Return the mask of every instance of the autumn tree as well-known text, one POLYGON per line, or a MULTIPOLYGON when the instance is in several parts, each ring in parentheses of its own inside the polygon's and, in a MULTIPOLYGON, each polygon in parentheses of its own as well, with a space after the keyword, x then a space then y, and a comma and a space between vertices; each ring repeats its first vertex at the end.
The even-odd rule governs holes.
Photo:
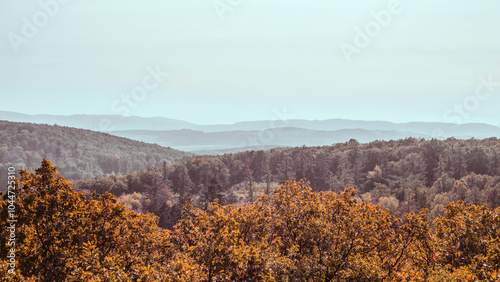
POLYGON ((300 182, 291 181, 274 191, 272 197, 264 196, 255 202, 240 207, 211 204, 206 211, 193 208, 189 209, 177 227, 175 232, 182 252, 186 252, 204 269, 205 277, 200 281, 218 281, 222 280, 239 281, 380 281, 423 275, 421 270, 429 256, 428 227, 424 215, 412 215, 402 222, 388 212, 370 204, 358 203, 353 197, 356 191, 348 189, 340 194, 330 192, 314 193, 304 180, 300 182))
MULTIPOLYGON (((315 192, 305 180, 289 181, 268 195, 242 205, 223 205, 216 199, 202 209, 188 204, 181 208, 178 204, 164 203, 160 211, 169 214, 169 208, 175 207, 184 214, 171 231, 158 228, 158 218, 150 214, 142 214, 129 210, 111 194, 91 194, 77 193, 48 160, 43 160, 42 166, 33 173, 22 171, 16 185, 16 273, 7 275, 7 261, 9 230, 0 230, 0 278, 9 281, 269 281, 498 281, 500 277, 500 210, 461 202, 445 205, 449 200, 447 192, 437 194, 433 199, 432 221, 427 220, 427 209, 417 213, 412 212, 396 217, 390 209, 397 210, 396 198, 387 193, 372 200, 371 191, 362 195, 363 203, 351 187, 337 193, 331 191, 315 192), (445 206, 441 216, 437 206, 445 206)), ((473 186, 484 192, 497 185, 496 181, 486 176, 472 174, 458 182, 460 187, 473 186)), ((8 195, 0 195, 0 224, 6 226, 8 195)), ((172 226, 176 220, 163 217, 172 226)), ((420 196, 414 194, 413 199, 417 204, 420 196)))
POLYGON ((434 239, 437 248, 436 259, 439 266, 449 272, 462 271, 483 281, 498 281, 500 277, 500 207, 492 211, 485 205, 481 206, 470 204, 465 205, 461 200, 460 202, 448 204, 445 208, 444 215, 436 218, 435 221, 434 239))
MULTIPOLYGON (((41 281, 130 281, 134 280, 149 281, 159 281, 168 276, 161 270, 165 260, 160 251, 166 246, 163 242, 169 238, 168 232, 157 228, 157 218, 150 214, 138 214, 127 209, 109 193, 102 195, 94 193, 87 200, 85 195, 77 193, 62 176, 57 174, 57 169, 47 160, 43 160, 41 167, 34 174, 21 170, 17 187, 16 212, 16 255, 18 268, 14 280, 41 281)), ((6 229, 1 230, 0 253, 2 257, 1 275, 7 278, 5 262, 8 250, 6 229)), ((1 215, 0 224, 6 225, 7 214, 5 196, 0 201, 1 215)))

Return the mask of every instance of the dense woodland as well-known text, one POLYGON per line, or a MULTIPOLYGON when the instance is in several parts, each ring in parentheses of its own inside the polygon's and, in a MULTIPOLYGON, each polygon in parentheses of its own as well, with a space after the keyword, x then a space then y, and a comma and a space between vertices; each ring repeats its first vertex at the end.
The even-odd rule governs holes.
POLYGON ((122 174, 140 170, 146 167, 152 167, 163 164, 165 160, 168 164, 185 159, 191 156, 191 154, 160 146, 131 140, 93 131, 66 127, 37 124, 0 121, 0 175, 6 175, 6 168, 10 166, 31 170, 36 169, 44 158, 49 159, 57 163, 60 172, 64 174, 67 179, 83 179, 112 174, 122 174))
POLYGON ((103 193, 107 191, 119 198, 126 206, 140 212, 152 212, 159 216, 161 227, 172 228, 181 216, 182 205, 187 202, 203 210, 215 198, 222 204, 241 204, 254 201, 263 194, 269 194, 287 180, 308 180, 314 192, 331 191, 338 193, 348 187, 354 187, 357 191, 356 199, 372 204, 378 204, 399 218, 403 214, 429 209, 429 216, 433 218, 443 214, 443 207, 451 202, 465 201, 480 205, 487 204, 491 209, 500 206, 500 140, 494 138, 482 140, 420 140, 409 138, 397 141, 377 141, 361 145, 355 140, 331 146, 276 149, 265 151, 251 151, 214 157, 207 156, 199 157, 164 167, 154 167, 122 176, 103 177, 74 183, 77 189, 103 193))
MULTIPOLYGON (((443 215, 430 220, 424 211, 417 214, 411 212, 400 218, 380 206, 357 200, 354 188, 348 188, 338 193, 330 191, 314 192, 307 183, 291 181, 250 203, 242 205, 221 205, 216 202, 208 204, 204 210, 187 205, 181 219, 172 230, 157 227, 158 218, 150 213, 138 213, 127 208, 108 192, 104 194, 76 192, 48 160, 44 160, 35 173, 21 171, 20 180, 12 184, 16 195, 0 195, 0 225, 7 226, 10 216, 7 207, 15 201, 15 252, 9 244, 12 232, 6 228, 0 229, 0 278, 5 281, 254 281, 498 281, 500 277, 500 210, 460 202, 447 205, 442 210, 443 215), (14 252, 15 258, 12 263, 6 258, 14 252)), ((337 148, 342 152, 352 151, 356 143, 337 148)), ((427 144, 417 142, 409 147, 427 144)))
POLYGON ((16 195, 0 194, 0 224, 7 227, 9 215, 7 207, 16 201, 16 274, 8 274, 9 229, 0 229, 0 278, 4 281, 479 281, 498 281, 500 274, 500 142, 497 138, 479 140, 427 140, 411 138, 395 141, 377 141, 362 145, 355 140, 323 147, 303 147, 244 152, 219 156, 190 156, 181 152, 94 132, 55 126, 0 122, 1 141, 0 154, 2 166, 13 163, 20 167, 37 167, 37 160, 43 164, 33 173, 22 170, 16 186, 16 195), (81 161, 97 165, 90 171, 77 165, 81 161), (71 176, 69 183, 55 171, 71 176), (52 157, 59 170, 44 157, 52 157), (93 176, 90 180, 73 180, 93 176), (102 161, 110 157, 116 161, 102 161))

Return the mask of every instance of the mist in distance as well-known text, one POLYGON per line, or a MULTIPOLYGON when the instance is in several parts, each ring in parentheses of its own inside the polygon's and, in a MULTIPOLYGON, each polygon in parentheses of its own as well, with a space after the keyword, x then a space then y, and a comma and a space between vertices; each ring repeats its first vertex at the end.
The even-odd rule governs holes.
POLYGON ((400 123, 414 121, 457 123, 485 123, 499 126, 497 105, 500 101, 500 39, 497 35, 500 22, 498 1, 392 1, 265 1, 261 0, 184 2, 180 1, 112 1, 90 2, 53 0, 38 2, 3 1, 0 5, 0 32, 5 37, 0 43, 0 93, 2 100, 0 110, 34 114, 52 114, 61 115, 86 114, 164 117, 200 124, 229 124, 242 121, 285 119, 323 120, 338 118, 358 120, 382 120, 400 123))

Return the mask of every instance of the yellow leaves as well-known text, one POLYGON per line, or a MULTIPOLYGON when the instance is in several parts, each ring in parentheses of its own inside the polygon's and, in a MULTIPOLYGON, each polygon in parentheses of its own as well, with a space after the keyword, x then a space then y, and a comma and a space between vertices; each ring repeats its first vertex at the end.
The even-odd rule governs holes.
MULTIPOLYGON (((21 183, 25 188, 36 187, 36 189, 26 189, 20 194, 18 210, 19 223, 16 235, 23 242, 19 244, 16 255, 20 258, 19 265, 23 266, 23 273, 31 273, 33 279, 41 281, 132 281, 131 276, 144 281, 158 281, 162 278, 149 280, 144 277, 144 273, 159 278, 157 271, 159 267, 157 262, 161 260, 159 234, 165 234, 156 225, 157 219, 151 215, 138 215, 123 208, 112 195, 92 195, 92 200, 86 200, 77 193, 73 189, 62 177, 56 175, 56 168, 51 166, 50 162, 44 161, 41 168, 34 173, 21 172, 21 183)), ((21 281, 29 279, 18 279, 21 281)))
POLYGON ((497 279, 495 271, 500 268, 500 256, 498 251, 500 248, 498 241, 500 237, 500 231, 497 226, 500 226, 500 218, 498 218, 499 209, 491 211, 485 206, 478 206, 470 204, 466 205, 462 202, 457 203, 452 203, 445 207, 445 215, 435 218, 435 226, 433 234, 433 241, 435 242, 437 250, 436 262, 441 265, 446 265, 445 268, 454 273, 462 273, 463 276, 469 276, 475 279, 493 281, 497 279))
MULTIPOLYGON (((338 194, 330 192, 313 193, 305 181, 291 181, 274 191, 273 196, 265 196, 253 203, 240 206, 223 206, 217 203, 209 203, 206 212, 189 206, 173 232, 157 228, 157 218, 150 214, 138 214, 127 209, 110 194, 93 194, 90 200, 86 200, 73 191, 48 163, 44 163, 36 175, 23 172, 20 184, 38 189, 24 191, 19 198, 19 237, 23 240, 18 249, 19 263, 24 268, 15 275, 18 281, 122 281, 391 281, 443 281, 498 280, 500 265, 500 208, 493 211, 484 206, 465 205, 461 202, 448 205, 443 216, 436 218, 433 230, 429 225, 426 211, 416 214, 410 213, 400 220, 378 206, 355 201, 355 189, 349 188, 338 194)), ((5 241, 1 242, 0 253, 5 253, 5 241)), ((7 262, 0 259, 0 267, 7 262)), ((5 207, 5 202, 0 201, 0 207, 5 207)))
POLYGON ((354 189, 349 189, 340 195, 329 193, 313 194, 306 183, 292 181, 275 191, 273 199, 263 198, 252 204, 243 206, 236 209, 231 206, 210 205, 206 213, 192 208, 177 227, 176 236, 182 243, 181 252, 186 252, 205 268, 210 277, 229 278, 237 281, 259 277, 270 281, 276 277, 283 279, 322 280, 328 277, 353 277, 363 276, 375 277, 371 273, 376 271, 381 278, 399 265, 397 260, 390 262, 397 249, 389 248, 391 241, 397 238, 397 231, 391 227, 399 221, 387 212, 373 206, 358 203, 349 197, 355 193, 354 189), (385 257, 382 262, 379 257, 385 257))

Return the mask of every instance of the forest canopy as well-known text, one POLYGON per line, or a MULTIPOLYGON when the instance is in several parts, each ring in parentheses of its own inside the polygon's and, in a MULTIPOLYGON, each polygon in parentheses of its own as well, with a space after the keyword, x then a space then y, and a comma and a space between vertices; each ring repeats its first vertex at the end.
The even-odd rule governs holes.
POLYGON ((306 178, 314 192, 331 191, 338 193, 351 186, 358 190, 356 198, 370 204, 378 204, 398 217, 410 212, 417 213, 424 209, 429 209, 428 217, 433 218, 444 213, 443 209, 448 203, 462 201, 479 205, 486 204, 491 208, 500 207, 500 141, 495 138, 481 140, 469 139, 428 140, 410 138, 396 141, 377 141, 361 145, 356 140, 322 147, 304 147, 245 152, 220 156, 200 156, 165 167, 153 167, 121 176, 102 177, 74 182, 77 190, 96 191, 100 193, 110 192, 132 209, 142 212, 148 211, 160 216, 160 227, 172 228, 180 217, 182 206, 186 201, 202 210, 216 198, 222 204, 242 204, 253 201, 262 195, 270 193, 288 180, 306 178))
POLYGON ((169 164, 191 157, 191 154, 153 144, 149 144, 94 131, 54 125, 9 122, 0 120, 0 173, 6 176, 6 167, 11 166, 31 170, 35 169, 45 157, 57 163, 60 171, 69 179, 85 179, 112 174, 118 175, 140 170, 146 167, 160 166, 165 162, 169 164))
MULTIPOLYGON (((137 281, 471 281, 494 281, 500 278, 500 208, 491 209, 484 205, 465 204, 461 201, 444 206, 443 215, 429 221, 426 209, 418 214, 411 212, 399 218, 380 206, 356 200, 356 189, 348 188, 338 193, 328 191, 314 192, 306 181, 288 181, 270 194, 243 205, 222 205, 216 201, 209 203, 204 210, 188 205, 184 209, 182 218, 171 231, 157 227, 158 218, 150 213, 141 214, 128 209, 111 194, 77 193, 48 160, 43 160, 42 165, 33 174, 22 170, 15 186, 16 217, 15 272, 8 274, 9 232, 5 227, 0 233, 0 277, 5 281, 137 281)), ((0 196, 0 224, 7 226, 9 194, 0 196)))

